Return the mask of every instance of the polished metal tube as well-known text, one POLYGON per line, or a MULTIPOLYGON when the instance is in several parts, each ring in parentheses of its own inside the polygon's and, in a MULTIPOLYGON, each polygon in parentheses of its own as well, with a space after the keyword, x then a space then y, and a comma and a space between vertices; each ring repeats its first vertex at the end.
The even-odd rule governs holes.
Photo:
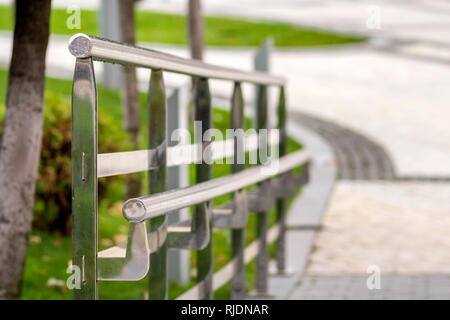
POLYGON ((147 68, 158 69, 194 76, 213 79, 229 80, 243 82, 248 82, 266 85, 275 85, 282 86, 287 81, 283 78, 259 72, 246 72, 235 69, 222 67, 176 56, 152 50, 119 43, 85 34, 80 33, 73 35, 69 42, 69 50, 76 58, 84 58, 91 57, 95 60, 147 68))
MULTIPOLYGON (((280 231, 279 236, 277 240, 276 247, 276 260, 277 270, 278 274, 285 274, 286 270, 286 256, 285 252, 286 242, 286 225, 287 203, 287 198, 281 197, 277 199, 276 205, 277 221, 280 226, 280 231)), ((280 156, 284 156, 288 151, 288 140, 286 128, 286 118, 287 114, 286 109, 286 100, 285 96, 284 87, 280 87, 278 106, 278 128, 280 133, 280 137, 279 150, 280 156)))
MULTIPOLYGON (((257 212, 255 229, 257 238, 259 239, 258 254, 256 258, 255 268, 256 270, 255 285, 256 295, 259 297, 267 297, 267 290, 268 264, 269 256, 267 240, 267 232, 269 223, 268 210, 257 211, 257 212)), ((268 97, 267 93, 268 89, 266 85, 258 85, 257 89, 256 112, 256 129, 260 130, 269 128, 268 105, 268 97)), ((268 143, 262 143, 258 153, 258 162, 263 164, 263 155, 267 155, 267 148, 264 152, 264 150, 268 143), (261 148, 263 151, 261 154, 261 148)))
MULTIPOLYGON (((166 161, 167 139, 167 113, 166 96, 162 70, 152 70, 149 85, 147 100, 147 107, 148 115, 147 119, 148 145, 149 150, 159 149, 162 152, 158 152, 159 164, 158 168, 148 172, 148 189, 150 194, 163 192, 167 190, 167 170, 166 161)), ((168 249, 166 240, 161 245, 157 251, 150 254, 150 268, 148 276, 148 300, 168 300, 167 255, 168 249)), ((149 235, 155 232, 166 233, 168 221, 168 216, 160 216, 149 220, 149 235)))
POLYGON ((267 166, 259 166, 226 176, 197 184, 189 187, 181 188, 143 197, 128 199, 123 206, 123 215, 128 221, 137 222, 168 214, 172 211, 201 203, 207 200, 215 198, 225 194, 233 192, 248 186, 268 179, 278 174, 288 171, 309 161, 310 157, 309 151, 305 150, 301 150, 280 158, 276 169, 269 175, 262 169, 267 166))
MULTIPOLYGON (((244 227, 231 230, 231 248, 232 260, 235 260, 233 268, 233 275, 231 280, 230 293, 231 300, 241 300, 245 299, 246 292, 245 289, 245 266, 244 262, 245 234, 245 225, 244 227)), ((238 129, 245 130, 244 102, 242 92, 241 84, 236 81, 234 88, 231 104, 231 120, 230 122, 233 129, 238 129)), ((232 172, 235 173, 245 171, 245 164, 239 162, 239 154, 244 155, 245 153, 245 146, 239 144, 237 137, 235 137, 234 146, 234 160, 232 166, 232 172)), ((238 195, 236 192, 233 196, 236 198, 238 195)), ((248 206, 245 213, 248 214, 248 206)), ((245 189, 241 191, 245 193, 245 189)))
POLYGON ((97 168, 96 163, 97 151, 97 90, 92 59, 76 59, 72 97, 72 130, 73 134, 72 145, 72 251, 73 265, 80 267, 83 280, 77 290, 73 290, 73 298, 77 300, 97 299, 97 220, 98 204, 97 193, 98 189, 97 180, 97 168))
MULTIPOLYGON (((196 254, 197 282, 202 284, 199 291, 198 299, 203 300, 212 300, 214 293, 212 289, 213 259, 213 228, 212 221, 208 220, 208 225, 210 237, 206 246, 202 250, 197 250, 196 254)), ((193 104, 194 112, 194 119, 201 122, 201 136, 203 137, 206 131, 212 128, 212 113, 211 98, 208 79, 202 78, 193 80, 197 83, 193 85, 195 89, 193 104)), ((204 161, 196 164, 196 184, 203 183, 211 180, 212 176, 212 165, 204 161)), ((193 218, 193 227, 197 228, 207 221, 204 209, 201 205, 196 205, 194 209, 193 218)), ((203 142, 201 152, 204 155, 209 142, 203 142)), ((212 204, 210 198, 205 200, 206 207, 210 208, 212 204)))

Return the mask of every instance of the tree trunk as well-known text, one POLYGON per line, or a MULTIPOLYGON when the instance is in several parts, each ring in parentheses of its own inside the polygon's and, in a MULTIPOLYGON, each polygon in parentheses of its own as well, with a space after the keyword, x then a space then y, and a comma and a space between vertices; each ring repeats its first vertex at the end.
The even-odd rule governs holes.
POLYGON ((16 0, 16 20, 12 55, 9 73, 6 114, 4 120, 3 133, 0 148, 0 299, 14 299, 20 297, 24 264, 27 250, 28 236, 31 230, 32 212, 41 145, 43 118, 45 74, 45 56, 49 34, 50 0, 16 0))
MULTIPOLYGON (((129 132, 131 136, 133 147, 135 150, 139 149, 140 143, 139 131, 140 119, 140 106, 138 92, 136 72, 135 68, 127 66, 123 68, 123 95, 123 108, 124 126, 125 130, 129 132)), ((121 41, 131 45, 135 45, 135 31, 134 8, 134 0, 119 0, 119 8, 121 37, 121 41)), ((141 196, 141 179, 139 175, 127 175, 126 184, 126 199, 141 196)))
POLYGON ((203 60, 203 21, 202 17, 201 10, 200 0, 189 0, 189 12, 188 16, 189 24, 188 22, 189 38, 190 50, 192 59, 203 60))
MULTIPOLYGON (((201 5, 200 0, 189 0, 188 9, 188 35, 190 50, 191 58, 198 60, 203 60, 203 47, 204 43, 203 26, 203 22, 201 10, 201 5)), ((192 99, 190 117, 192 123, 194 120, 195 110, 195 106, 194 101, 196 101, 195 96, 196 88, 198 84, 198 78, 192 78, 192 88, 191 93, 192 99)))

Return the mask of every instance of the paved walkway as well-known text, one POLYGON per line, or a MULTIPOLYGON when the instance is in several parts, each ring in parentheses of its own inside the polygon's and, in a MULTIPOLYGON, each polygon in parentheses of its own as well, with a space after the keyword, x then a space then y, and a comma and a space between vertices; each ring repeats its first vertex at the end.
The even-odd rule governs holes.
POLYGON ((450 183, 374 182, 355 182, 345 181, 336 185, 329 206, 322 223, 322 228, 317 237, 302 281, 291 294, 291 299, 314 299, 319 298, 330 299, 334 298, 349 299, 358 298, 367 299, 371 298, 378 299, 433 298, 450 299, 450 239, 448 235, 450 228, 450 203, 447 198, 450 193, 450 183), (368 266, 376 266, 380 269, 381 290, 369 290, 366 285, 367 278, 374 272, 367 273, 368 266))
POLYGON ((300 300, 340 300, 344 299, 349 300, 423 300, 431 299, 436 300, 446 300, 450 299, 450 275, 444 275, 417 274, 413 275, 391 274, 383 274, 381 280, 379 289, 368 290, 366 285, 367 275, 340 275, 308 275, 303 278, 298 287, 291 295, 291 299, 300 300))

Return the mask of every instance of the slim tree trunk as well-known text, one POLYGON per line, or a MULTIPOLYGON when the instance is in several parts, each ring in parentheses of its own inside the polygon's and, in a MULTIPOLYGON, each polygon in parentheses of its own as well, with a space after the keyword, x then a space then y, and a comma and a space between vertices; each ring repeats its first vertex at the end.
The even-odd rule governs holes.
POLYGON ((33 204, 40 152, 43 120, 45 73, 45 57, 49 34, 50 0, 16 0, 16 21, 14 34, 12 58, 10 63, 6 112, 0 149, 0 299, 14 299, 20 297, 24 263, 26 255, 28 238, 31 228, 33 204))
MULTIPOLYGON (((201 5, 200 0, 189 0, 188 7, 188 35, 190 50, 191 58, 198 60, 203 60, 204 33, 203 32, 203 22, 201 10, 201 5)), ((196 101, 195 96, 196 88, 198 83, 198 79, 192 78, 192 105, 190 117, 192 122, 194 120, 195 110, 195 106, 193 102, 196 101)))
POLYGON ((201 7, 200 0, 189 0, 188 26, 190 50, 192 59, 203 60, 203 44, 204 40, 203 29, 203 23, 201 11, 201 7))
MULTIPOLYGON (((127 66, 123 68, 123 105, 124 129, 130 133, 134 149, 139 149, 140 140, 139 136, 140 112, 140 106, 138 92, 136 72, 135 68, 127 66)), ((135 31, 134 8, 134 0, 120 0, 119 3, 120 27, 121 33, 121 41, 133 45, 135 44, 135 31)), ((135 175, 127 175, 126 186, 126 198, 128 199, 134 197, 140 196, 141 190, 141 180, 139 176, 135 175)))

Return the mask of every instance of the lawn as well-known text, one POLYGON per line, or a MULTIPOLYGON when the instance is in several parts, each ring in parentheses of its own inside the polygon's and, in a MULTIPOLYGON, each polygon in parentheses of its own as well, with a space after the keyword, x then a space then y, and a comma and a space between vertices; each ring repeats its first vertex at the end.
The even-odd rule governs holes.
MULTIPOLYGON (((58 234, 33 230, 29 240, 29 249, 25 267, 25 272, 23 286, 23 299, 71 299, 72 293, 65 287, 65 282, 69 274, 65 273, 71 259, 71 237, 58 234)), ((118 178, 102 178, 109 184, 108 193, 99 198, 99 250, 104 249, 124 241, 128 230, 128 224, 122 216, 121 209, 124 198, 124 185, 123 175, 118 178)), ((147 279, 136 282, 99 282, 99 299, 143 299, 146 295, 147 279)), ((117 128, 121 129, 121 98, 119 92, 105 89, 99 86, 99 117, 108 116, 117 128)), ((214 270, 218 270, 230 261, 230 230, 214 230, 214 270)), ((50 97, 57 95, 60 103, 70 111, 71 87, 73 83, 69 80, 47 78, 46 85, 46 103, 53 101, 50 97)), ((223 131, 229 127, 229 112, 214 108, 213 113, 213 126, 223 131)), ((5 108, 3 103, 5 99, 7 74, 5 70, 0 70, 0 120, 3 119, 5 108)), ((195 281, 194 276, 188 286, 181 286, 171 282, 169 292, 169 298, 174 298, 193 285, 195 281)), ((247 244, 255 239, 255 214, 250 214, 247 229, 247 244)), ((254 282, 254 262, 247 265, 246 289, 252 290, 254 282)), ((213 177, 218 177, 230 173, 230 165, 215 164, 213 168, 213 177)), ((225 299, 229 298, 229 283, 214 293, 216 298, 225 299)), ((142 118, 142 131, 145 132, 146 114, 145 94, 141 94, 142 118)), ((300 145, 290 139, 289 145, 290 151, 299 149, 300 145)), ((224 196, 214 200, 215 205, 227 200, 230 196, 224 196)), ((195 252, 191 253, 191 269, 195 271, 195 252)), ((275 224, 275 213, 273 209, 270 213, 270 225, 275 224)), ((191 166, 191 177, 194 177, 194 166, 191 166)), ((275 249, 273 245, 269 248, 273 255, 275 249)), ((146 145, 144 136, 142 146, 146 145)), ((47 105, 46 113, 50 112, 47 105)), ((145 180, 145 174, 140 177, 145 180)), ((246 120, 249 125, 250 119, 246 120)))
MULTIPOLYGON (((259 46, 269 36, 273 38, 275 46, 282 47, 297 47, 341 44, 364 41, 365 39, 361 37, 336 33, 282 23, 253 22, 240 19, 208 16, 204 18, 205 30, 205 41, 208 46, 259 46)), ((136 18, 136 35, 138 41, 143 42, 179 44, 186 44, 186 19, 184 15, 171 14, 143 11, 137 11, 136 18)), ((70 35, 80 32, 98 36, 97 11, 87 10, 81 10, 81 29, 71 30, 67 28, 66 22, 69 16, 64 9, 53 9, 51 17, 51 30, 52 34, 70 35)), ((0 30, 11 30, 13 25, 13 15, 9 6, 0 6, 0 30)))

